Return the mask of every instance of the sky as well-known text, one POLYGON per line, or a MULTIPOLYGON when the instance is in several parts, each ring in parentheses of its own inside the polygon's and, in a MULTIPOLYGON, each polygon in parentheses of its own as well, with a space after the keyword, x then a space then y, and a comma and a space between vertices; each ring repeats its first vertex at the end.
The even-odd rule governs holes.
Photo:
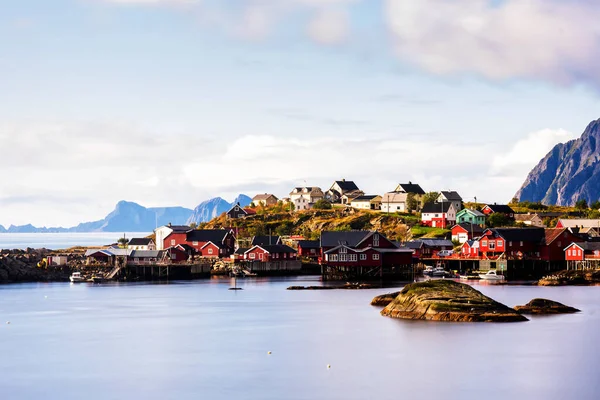
POLYGON ((266 191, 285 198, 294 186, 319 186, 327 190, 336 179, 354 180, 367 194, 383 194, 402 182, 419 183, 426 191, 457 190, 465 201, 506 202, 512 198, 533 166, 557 143, 579 137, 590 121, 600 118, 600 45, 600 3, 581 0, 84 0, 23 0, 0 2, 0 225, 68 226, 105 217, 119 200, 135 201, 145 206, 193 206, 218 195, 231 202, 240 192, 252 196, 266 191))

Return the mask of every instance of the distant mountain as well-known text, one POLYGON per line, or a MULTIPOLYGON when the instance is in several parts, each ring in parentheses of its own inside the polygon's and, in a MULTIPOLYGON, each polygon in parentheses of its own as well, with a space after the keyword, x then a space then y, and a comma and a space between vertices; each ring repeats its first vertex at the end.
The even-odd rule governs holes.
POLYGON ((181 207, 165 207, 147 208, 133 202, 121 201, 116 205, 115 209, 102 220, 82 223, 74 227, 69 228, 55 227, 57 228, 36 227, 30 224, 19 226, 12 225, 7 229, 0 225, 0 233, 48 233, 71 232, 151 232, 158 226, 166 225, 170 223, 174 225, 181 225, 194 223, 206 222, 228 210, 235 204, 239 202, 243 207, 249 205, 251 201, 250 197, 240 194, 233 203, 229 203, 219 197, 205 201, 193 210, 181 207))
POLYGON ((251 202, 251 198, 241 193, 231 204, 220 197, 214 198, 203 202, 194 209, 192 214, 187 221, 187 224, 207 222, 220 215, 225 212, 229 211, 233 206, 238 203, 243 207, 248 206, 251 202))
POLYGON ((515 197, 521 201, 541 202, 545 204, 551 204, 571 206, 577 201, 584 198, 589 204, 600 199, 600 119, 590 123, 580 138, 566 143, 557 144, 540 162, 530 173, 515 197))

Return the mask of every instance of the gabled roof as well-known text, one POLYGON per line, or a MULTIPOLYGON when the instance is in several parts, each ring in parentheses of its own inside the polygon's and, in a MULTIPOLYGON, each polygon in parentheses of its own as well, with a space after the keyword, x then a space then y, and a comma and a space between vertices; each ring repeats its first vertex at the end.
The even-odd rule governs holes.
POLYGON ((429 247, 438 247, 442 246, 447 247, 453 247, 454 245, 452 241, 445 239, 425 238, 423 239, 418 239, 404 243, 404 246, 411 249, 418 249, 424 246, 429 247))
POLYGON ((373 232, 367 231, 322 231, 321 234, 321 240, 320 238, 321 247, 335 247, 339 245, 346 245, 352 247, 354 247, 364 240, 364 239, 373 232))
POLYGON ((546 228, 545 231, 545 244, 550 244, 560 237, 563 233, 568 232, 568 229, 564 228, 546 228))
POLYGON ((319 249, 320 247, 320 241, 318 240, 302 240, 298 241, 298 246, 304 249, 319 249))
POLYGON ((236 207, 238 208, 238 212, 241 212, 247 215, 248 214, 246 210, 242 207, 241 207, 239 203, 237 203, 231 207, 227 213, 228 214, 232 212, 236 207))
POLYGON ((201 250, 210 245, 213 245, 218 248, 221 249, 225 248, 224 244, 219 242, 218 242, 208 241, 210 242, 206 242, 201 248, 201 250))
POLYGON ((443 197, 450 201, 462 201, 462 197, 455 191, 442 191, 441 194, 443 197))
POLYGON ((570 244, 563 250, 566 250, 574 245, 579 247, 586 251, 590 252, 591 251, 600 251, 600 242, 581 242, 575 243, 575 242, 570 244))
POLYGON ((117 248, 108 248, 106 249, 90 249, 86 251, 85 256, 88 257, 97 253, 104 254, 102 255, 109 256, 129 256, 134 250, 129 249, 117 248))
POLYGON ((351 191, 355 191, 359 190, 358 186, 352 181, 340 180, 342 181, 335 181, 334 185, 337 184, 342 191, 345 192, 351 191))
POLYGON ((464 245, 462 246, 467 245, 470 247, 474 247, 473 246, 475 242, 475 240, 468 240, 462 244, 464 245))
POLYGON ((491 204, 487 204, 486 207, 492 210, 493 213, 512 214, 514 214, 514 211, 510 206, 506 205, 491 204))
POLYGON ((243 247, 245 248, 241 247, 237 249, 234 254, 238 255, 242 255, 246 253, 251 248, 243 247))
POLYGON ((273 245, 280 244, 281 240, 280 236, 258 235, 260 236, 254 236, 252 240, 252 246, 255 246, 260 245, 258 246, 267 245, 273 245))
POLYGON ((539 219, 539 215, 535 213, 531 214, 514 214, 514 217, 516 221, 522 221, 520 222, 527 221, 533 221, 537 216, 539 219))
POLYGON ((407 184, 399 184, 397 188, 401 190, 406 193, 411 193, 419 195, 424 195, 425 191, 417 184, 413 184, 410 182, 407 184))
POLYGON ((559 223, 561 223, 563 227, 568 228, 582 227, 589 228, 596 228, 600 227, 600 219, 559 219, 559 223))
POLYGON ((476 217, 485 217, 485 214, 477 210, 469 209, 465 208, 457 213, 457 217, 461 216, 464 214, 470 214, 476 217))
POLYGON ((382 203, 406 203, 407 199, 407 193, 403 192, 388 192, 390 193, 385 193, 382 198, 382 203))
POLYGON ((159 258, 161 251, 157 250, 133 250, 129 257, 134 258, 159 258))
POLYGON ((503 238, 508 241, 524 241, 538 243, 542 243, 545 239, 545 230, 542 228, 495 228, 486 230, 486 232, 490 231, 495 235, 503 238))
POLYGON ((447 213, 452 205, 452 203, 448 202, 442 202, 438 203, 437 202, 433 203, 428 203, 424 204, 422 209, 421 212, 424 213, 447 213))
POLYGON ((154 242, 149 238, 134 238, 129 241, 128 246, 147 246, 154 242))
POLYGON ((251 251, 258 247, 262 249, 271 254, 276 253, 296 253, 297 251, 289 246, 280 244, 278 245, 260 245, 254 246, 250 249, 246 251, 246 253, 251 251))
POLYGON ((321 188, 317 187, 296 187, 290 193, 290 197, 291 195, 306 194, 311 194, 323 195, 321 188), (306 188, 306 192, 304 191, 306 188))
POLYGON ((267 200, 268 198, 273 197, 276 199, 278 198, 272 194, 268 194, 266 193, 264 194, 259 194, 255 196, 254 197, 252 200, 255 201, 267 200))
POLYGON ((352 199, 352 202, 356 202, 357 201, 361 202, 362 201, 366 202, 370 202, 377 199, 378 197, 381 198, 381 196, 377 195, 362 195, 352 199))
POLYGON ((349 191, 344 193, 341 197, 345 197, 349 199, 353 199, 360 196, 364 195, 364 192, 360 190, 352 190, 354 191, 349 191))
POLYGON ((186 239, 189 242, 204 242, 223 243, 226 237, 231 231, 223 229, 217 229, 213 230, 193 230, 188 233, 186 239))
POLYGON ((162 227, 165 227, 170 229, 174 232, 172 233, 185 233, 193 229, 189 226, 183 225, 166 225, 162 227))
POLYGON ((479 235, 483 233, 483 229, 482 227, 478 225, 465 222, 462 223, 458 224, 457 224, 451 228, 452 230, 456 227, 460 227, 464 229, 466 231, 470 233, 472 232, 475 235, 479 235))
POLYGON ((195 253, 196 251, 197 250, 193 247, 187 244, 179 244, 175 246, 175 247, 186 252, 191 253, 195 253))

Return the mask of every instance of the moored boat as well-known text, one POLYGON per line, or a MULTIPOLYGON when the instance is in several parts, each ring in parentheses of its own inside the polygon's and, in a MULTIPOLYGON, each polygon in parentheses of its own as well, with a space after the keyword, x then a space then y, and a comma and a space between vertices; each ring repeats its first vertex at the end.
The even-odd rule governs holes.
POLYGON ((423 271, 423 275, 426 275, 431 276, 433 274, 434 268, 431 266, 425 266, 424 270, 423 271))
POLYGON ((441 266, 437 266, 433 269, 432 276, 435 277, 444 277, 448 274, 446 270, 442 267, 441 266))
POLYGON ((69 278, 72 283, 76 283, 85 282, 85 279, 82 277, 80 272, 73 272, 69 278))
POLYGON ((481 274, 479 275, 480 279, 488 281, 502 281, 506 278, 502 275, 497 274, 496 270, 490 270, 485 274, 481 274))

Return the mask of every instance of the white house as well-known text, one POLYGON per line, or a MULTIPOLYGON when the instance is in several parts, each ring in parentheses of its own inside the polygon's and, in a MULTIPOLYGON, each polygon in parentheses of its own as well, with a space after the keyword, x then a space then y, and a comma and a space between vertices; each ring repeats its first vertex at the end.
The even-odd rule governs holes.
POLYGON ((128 242, 128 246, 127 248, 131 250, 137 250, 152 251, 156 250, 156 246, 154 242, 151 238, 133 238, 128 242))
POLYGON ((457 210, 452 202, 442 202, 440 203, 426 203, 421 211, 422 215, 422 223, 428 226, 434 227, 449 228, 455 224, 457 210))
POLYGON ((316 187, 295 187, 290 194, 290 202, 294 203, 295 210, 306 210, 311 209, 314 204, 318 201, 324 199, 324 194, 320 188, 316 187))
POLYGON ((382 201, 381 208, 382 212, 392 213, 397 212, 406 212, 407 208, 406 203, 408 194, 405 192, 391 192, 383 194, 382 201))
POLYGON ((357 197, 364 194, 353 181, 346 181, 344 178, 340 181, 335 181, 329 190, 325 194, 325 198, 329 201, 333 203, 337 203, 348 204, 348 198, 357 197), (346 196, 344 199, 342 198, 345 194, 346 196))
POLYGON ((454 206, 455 212, 461 211, 462 207, 462 197, 455 191, 441 191, 436 201, 439 203, 449 202, 453 204, 454 206))
POLYGON ((156 250, 165 250, 164 241, 171 233, 176 232, 181 232, 185 233, 193 229, 188 226, 177 226, 169 224, 155 229, 155 238, 156 250))
POLYGON ((364 196, 359 196, 351 200, 350 204, 352 208, 360 209, 373 210, 381 210, 382 202, 382 197, 378 195, 362 195, 364 196))

